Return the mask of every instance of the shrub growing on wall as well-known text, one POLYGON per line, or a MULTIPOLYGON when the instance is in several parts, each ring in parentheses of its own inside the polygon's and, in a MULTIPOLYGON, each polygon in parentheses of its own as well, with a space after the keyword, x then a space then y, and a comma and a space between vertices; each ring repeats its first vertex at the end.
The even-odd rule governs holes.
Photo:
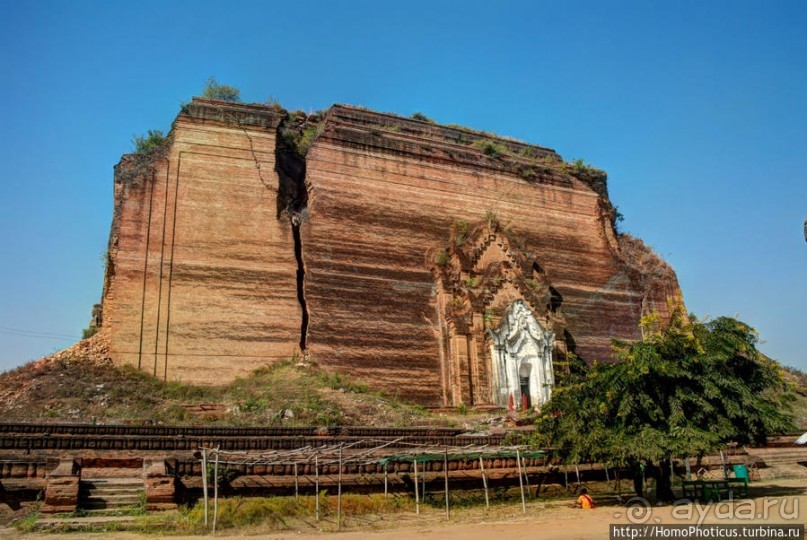
POLYGON ((215 78, 211 76, 206 83, 202 93, 202 96, 209 99, 214 99, 232 102, 240 102, 240 90, 236 87, 220 84, 215 78))

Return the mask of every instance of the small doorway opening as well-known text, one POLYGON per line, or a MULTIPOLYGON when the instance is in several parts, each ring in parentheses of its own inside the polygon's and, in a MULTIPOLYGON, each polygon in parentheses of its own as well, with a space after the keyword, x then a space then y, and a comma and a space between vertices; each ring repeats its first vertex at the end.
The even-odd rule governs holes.
POLYGON ((521 377, 520 380, 521 404, 521 408, 524 410, 531 408, 531 400, 529 388, 529 377, 521 377))

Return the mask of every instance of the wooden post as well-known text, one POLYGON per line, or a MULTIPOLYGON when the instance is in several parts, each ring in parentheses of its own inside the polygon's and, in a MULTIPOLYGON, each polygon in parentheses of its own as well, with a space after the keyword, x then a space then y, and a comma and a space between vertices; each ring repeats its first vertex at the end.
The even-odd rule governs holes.
POLYGON ((416 514, 420 513, 419 497, 418 488, 419 490, 418 481, 417 460, 415 455, 413 460, 414 472, 414 480, 415 494, 416 510, 416 514))
POLYGON ((388 496, 388 465, 385 461, 384 468, 384 495, 386 499, 388 496))
POLYGON ((722 450, 723 449, 719 449, 719 453, 721 461, 723 476, 724 480, 728 478, 728 474, 726 462, 724 454, 722 450))
POLYGON ((319 521, 320 519, 320 502, 319 479, 318 455, 315 454, 314 460, 315 466, 315 488, 316 492, 315 497, 315 506, 316 520, 319 521))
POLYGON ((202 473, 203 487, 204 509, 204 520, 206 529, 208 525, 208 493, 207 470, 207 449, 203 447, 202 452, 202 473))
POLYGON ((341 530, 342 514, 342 503, 341 499, 342 485, 342 475, 343 455, 343 451, 342 444, 340 444, 339 449, 339 462, 338 481, 337 504, 337 530, 341 530))
POLYGON ((482 456, 479 457, 480 463, 480 467, 482 476, 484 492, 486 505, 486 509, 490 510, 489 509, 489 499, 487 479, 486 477, 483 458, 482 456))
POLYGON ((517 455, 517 460, 519 480, 521 496, 523 512, 526 514, 526 502, 525 498, 521 464, 520 452, 518 448, 516 449, 517 455))
POLYGON ((564 467, 564 486, 565 490, 568 490, 568 472, 565 466, 564 467))
POLYGON ((218 475, 219 451, 218 447, 216 450, 214 466, 214 503, 213 522, 212 531, 215 536, 217 522, 218 500, 218 475))
POLYGON ((575 464, 575 468, 576 476, 578 486, 579 488, 580 482, 580 475, 579 468, 578 464, 575 464))
POLYGON ((298 467, 296 463, 293 466, 294 470, 295 482, 295 501, 299 500, 299 484, 298 471, 298 467))
POLYGON ((686 478, 687 482, 692 480, 691 471, 690 458, 687 454, 684 458, 685 462, 686 474, 686 478))
POLYGON ((420 494, 421 501, 425 501, 426 489, 426 481, 427 479, 425 461, 422 465, 421 475, 422 477, 421 491, 420 494))
POLYGON ((448 465, 448 455, 447 448, 446 446, 444 457, 444 471, 445 493, 445 502, 446 518, 450 519, 449 493, 448 465))
POLYGON ((527 468, 526 465, 526 460, 523 456, 522 459, 522 463, 524 472, 524 476, 526 487, 527 493, 529 494, 531 493, 531 489, 529 481, 527 468))
POLYGON ((606 480, 607 484, 610 484, 610 481, 608 469, 607 465, 604 465, 606 480))

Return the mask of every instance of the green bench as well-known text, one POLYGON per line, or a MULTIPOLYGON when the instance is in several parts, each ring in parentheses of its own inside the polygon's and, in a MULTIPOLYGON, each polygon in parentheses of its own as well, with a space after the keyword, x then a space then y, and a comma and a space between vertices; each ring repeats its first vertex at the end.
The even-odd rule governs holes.
POLYGON ((727 499, 732 499, 742 497, 748 497, 749 493, 748 486, 748 479, 742 477, 738 478, 731 478, 724 480, 708 480, 684 481, 682 485, 684 498, 706 502, 715 502, 727 499))

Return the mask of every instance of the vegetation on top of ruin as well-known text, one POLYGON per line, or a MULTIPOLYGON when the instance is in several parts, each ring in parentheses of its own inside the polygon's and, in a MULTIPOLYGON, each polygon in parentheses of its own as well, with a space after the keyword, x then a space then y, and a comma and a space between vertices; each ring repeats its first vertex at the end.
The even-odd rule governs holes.
POLYGON ((240 91, 237 87, 225 85, 218 82, 214 76, 211 76, 206 82, 201 95, 206 98, 232 102, 240 102, 240 91))
POLYGON ((281 141, 301 159, 305 157, 316 139, 324 132, 325 126, 325 117, 326 111, 318 111, 310 116, 303 111, 299 110, 288 113, 281 124, 278 129, 281 141))
POLYGON ((166 137, 161 130, 148 130, 148 132, 144 135, 139 136, 135 135, 132 136, 132 143, 134 147, 134 152, 141 155, 150 153, 156 149, 164 142, 166 137))
POLYGON ((420 112, 416 112, 411 115, 412 119, 416 120, 430 123, 435 124, 436 122, 432 119, 426 115, 420 112))

